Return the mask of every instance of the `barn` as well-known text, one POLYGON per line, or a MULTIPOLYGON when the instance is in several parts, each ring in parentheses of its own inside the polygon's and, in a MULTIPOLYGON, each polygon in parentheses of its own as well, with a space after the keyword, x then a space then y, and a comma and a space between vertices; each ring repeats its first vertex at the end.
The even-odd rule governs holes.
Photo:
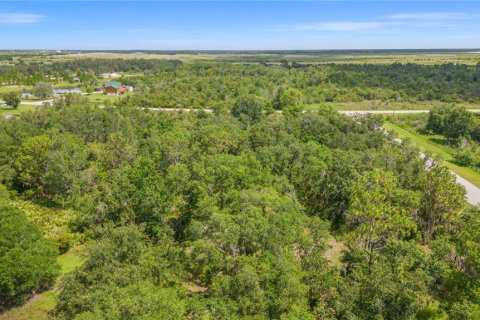
POLYGON ((126 92, 126 87, 120 82, 107 82, 104 86, 104 93, 108 95, 117 95, 122 94, 126 92))

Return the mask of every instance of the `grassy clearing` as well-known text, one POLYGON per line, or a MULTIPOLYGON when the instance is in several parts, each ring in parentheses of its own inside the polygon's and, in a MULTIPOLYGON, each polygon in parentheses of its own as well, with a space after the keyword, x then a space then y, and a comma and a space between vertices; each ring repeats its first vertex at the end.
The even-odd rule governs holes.
POLYGON ((384 124, 384 128, 389 131, 393 131, 397 133, 400 138, 409 140, 419 148, 422 152, 434 154, 440 156, 440 158, 444 160, 445 165, 451 170, 478 187, 480 187, 480 173, 468 167, 462 167, 454 163, 453 155, 456 151, 447 145, 436 142, 437 141, 441 141, 443 137, 436 135, 423 135, 401 127, 391 122, 387 121, 384 124))
POLYGON ((62 275, 68 273, 72 271, 83 263, 85 259, 84 253, 85 249, 84 246, 79 245, 81 246, 74 247, 69 250, 69 251, 62 255, 58 256, 57 260, 61 267, 61 273, 62 275))
MULTIPOLYGON (((11 309, 0 315, 0 320, 33 320, 48 319, 50 312, 55 308, 58 298, 59 293, 55 288, 35 295, 24 305, 11 309)), ((84 248, 82 245, 71 249, 66 253, 58 257, 57 260, 61 267, 61 276, 72 271, 77 267, 81 265, 85 259, 83 255, 84 248)))
POLYGON ((370 64, 381 64, 404 63, 410 63, 426 65, 435 65, 449 63, 457 63, 461 64, 474 65, 478 63, 480 59, 480 53, 427 53, 423 54, 419 53, 417 54, 376 54, 354 55, 335 55, 328 57, 319 63, 359 64, 367 63, 370 64))
POLYGON ((49 63, 53 62, 86 58, 105 59, 147 59, 192 61, 201 60, 210 60, 227 61, 247 63, 257 63, 260 61, 267 61, 270 63, 278 63, 282 60, 295 61, 300 63, 319 64, 364 64, 362 63, 375 64, 412 63, 426 65, 434 65, 448 63, 475 65, 480 61, 480 52, 407 52, 340 53, 318 52, 265 52, 261 53, 257 52, 248 53, 230 52, 217 52, 161 53, 117 52, 92 52, 57 54, 53 54, 46 52, 41 54, 16 54, 14 61, 22 60, 49 63))
POLYGON ((435 65, 449 63, 454 63, 472 65, 477 64, 480 60, 480 53, 476 52, 469 53, 453 52, 421 53, 354 53, 348 54, 321 52, 311 53, 258 53, 252 54, 246 53, 242 54, 238 53, 204 54, 217 60, 229 61, 250 62, 267 61, 270 63, 278 63, 282 60, 294 61, 299 63, 320 64, 373 64, 412 63, 426 65, 435 65))
MULTIPOLYGON (((1 86, 0 84, 0 94, 6 93, 9 92, 32 92, 33 90, 33 86, 19 85, 15 85, 1 86)), ((74 84, 67 81, 59 81, 51 83, 54 88, 74 88, 81 87, 81 85, 79 84, 74 84)))
POLYGON ((9 107, 4 106, 0 106, 0 116, 9 115, 17 115, 24 112, 31 111, 35 110, 36 106, 24 105, 20 105, 17 109, 13 109, 9 107))
POLYGON ((22 92, 23 90, 27 91, 31 91, 33 87, 29 86, 23 86, 13 85, 11 86, 0 86, 0 94, 2 94, 10 92, 22 92))
POLYGON ((337 268, 341 268, 342 266, 341 258, 342 258, 343 251, 347 250, 347 249, 346 245, 332 236, 326 240, 326 244, 328 245, 328 249, 324 252, 324 256, 329 264, 329 265, 337 268))
POLYGON ((49 290, 41 294, 38 294, 33 297, 24 305, 10 310, 0 315, 0 320, 33 320, 48 319, 49 312, 55 308, 57 299, 57 292, 53 290, 49 290))
POLYGON ((105 104, 106 101, 111 102, 117 101, 118 100, 129 95, 131 95, 134 93, 126 93, 122 95, 117 96, 113 95, 106 95, 102 93, 91 93, 93 94, 85 95, 85 96, 91 104, 101 105, 105 104))
POLYGON ((55 55, 50 57, 56 60, 68 60, 82 58, 109 59, 150 59, 173 60, 210 60, 214 59, 217 55, 203 54, 174 54, 176 53, 168 54, 159 54, 137 53, 126 53, 104 52, 89 52, 85 53, 77 53, 61 55, 55 55))
MULTIPOLYGON (((319 109, 323 107, 330 107, 336 110, 393 110, 428 110, 436 106, 441 105, 448 104, 440 101, 431 101, 425 102, 421 101, 411 102, 393 102, 388 104, 383 101, 377 100, 365 100, 367 101, 355 102, 327 102, 319 104, 310 104, 304 106, 305 110, 310 111, 314 111, 319 109)), ((462 103, 461 105, 465 106, 468 109, 480 109, 480 104, 468 103, 462 103)))

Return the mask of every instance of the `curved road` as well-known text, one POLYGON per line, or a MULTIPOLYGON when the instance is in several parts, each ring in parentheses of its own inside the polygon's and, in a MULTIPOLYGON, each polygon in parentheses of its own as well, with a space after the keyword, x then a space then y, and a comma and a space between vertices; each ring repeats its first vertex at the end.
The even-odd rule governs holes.
MULTIPOLYGON (((415 110, 402 109, 400 110, 342 110, 338 112, 346 115, 351 116, 358 114, 412 114, 416 114, 427 113, 431 110, 427 109, 415 110)), ((480 113, 480 109, 469 109, 467 110, 473 113, 480 113)))
POLYGON ((466 197, 468 202, 473 205, 480 205, 480 188, 477 187, 468 181, 457 174, 455 172, 451 171, 456 177, 457 183, 458 183, 465 187, 467 193, 466 197))

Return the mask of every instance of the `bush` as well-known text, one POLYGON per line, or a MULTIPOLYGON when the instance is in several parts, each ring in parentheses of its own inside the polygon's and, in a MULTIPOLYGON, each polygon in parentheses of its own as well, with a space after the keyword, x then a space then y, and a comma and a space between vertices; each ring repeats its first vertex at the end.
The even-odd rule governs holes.
POLYGON ((52 243, 42 238, 42 235, 38 226, 29 221, 23 212, 9 205, 6 200, 0 200, 0 311, 12 306, 23 302, 32 294, 37 291, 43 290, 52 285, 59 272, 59 266, 56 261, 58 251, 52 243))
POLYGON ((475 164, 475 160, 472 153, 467 149, 462 149, 454 154, 454 158, 456 163, 461 166, 471 166, 475 164))
POLYGON ((441 105, 443 106, 438 106, 431 109, 429 115, 427 122, 426 129, 435 133, 444 135, 448 139, 455 140, 469 135, 475 120, 472 115, 464 106, 450 105, 441 105))
POLYGON ((10 93, 5 94, 3 98, 5 102, 6 105, 10 107, 15 109, 19 106, 21 101, 20 96, 18 93, 12 92, 8 92, 10 93))

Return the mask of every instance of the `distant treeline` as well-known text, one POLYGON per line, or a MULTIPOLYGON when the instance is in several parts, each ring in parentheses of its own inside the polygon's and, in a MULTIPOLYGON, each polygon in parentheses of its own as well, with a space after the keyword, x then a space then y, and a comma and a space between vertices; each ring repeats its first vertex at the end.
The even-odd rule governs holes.
POLYGON ((282 105, 280 101, 285 91, 294 92, 295 101, 287 103, 291 105, 302 104, 320 104, 326 102, 357 102, 369 100, 382 100, 387 103, 397 101, 427 101, 440 100, 446 102, 480 102, 480 65, 472 66, 447 64, 435 66, 426 66, 410 64, 373 65, 369 64, 359 65, 303 65, 294 63, 281 65, 242 64, 210 62, 198 62, 179 65, 174 73, 168 71, 141 77, 129 77, 128 80, 139 90, 145 93, 123 101, 134 106, 157 106, 164 107, 213 108, 220 107, 231 108, 238 97, 244 95, 254 95, 268 102, 277 109, 281 109, 282 105))
POLYGON ((51 77, 58 79, 71 80, 73 76, 83 74, 99 75, 108 72, 151 72, 174 71, 177 65, 182 63, 179 61, 165 61, 145 59, 134 59, 130 60, 120 59, 79 59, 75 60, 67 60, 50 63, 38 62, 30 62, 20 61, 11 65, 0 65, 0 83, 5 84, 9 84, 32 85, 40 81, 44 81, 46 77, 51 77))
MULTIPOLYGON (((63 54, 80 53, 133 53, 158 54, 229 54, 229 53, 234 54, 342 54, 395 54, 438 53, 458 53, 476 51, 480 49, 476 48, 464 48, 462 49, 349 49, 311 50, 99 50, 62 50, 63 54)), ((21 53, 26 54, 28 53, 37 54, 37 51, 25 50, 8 50, 6 51, 0 50, 0 53, 21 53)), ((51 53, 56 51, 50 50, 52 51, 44 51, 51 53)))
POLYGON ((129 77, 128 81, 148 90, 149 95, 142 95, 142 99, 153 105, 193 107, 211 106, 221 101, 231 101, 244 91, 274 102, 279 92, 285 89, 295 89, 300 91, 303 103, 342 102, 355 102, 367 100, 416 101, 440 100, 447 102, 480 102, 480 64, 471 66, 455 64, 443 64, 430 66, 415 64, 341 64, 311 65, 285 61, 273 64, 252 64, 217 62, 196 62, 184 63, 180 61, 145 59, 78 59, 56 62, 49 64, 38 62, 19 62, 14 65, 0 66, 0 83, 9 84, 33 84, 48 77, 71 80, 73 75, 77 75, 86 81, 105 72, 143 72, 143 76, 129 77))

